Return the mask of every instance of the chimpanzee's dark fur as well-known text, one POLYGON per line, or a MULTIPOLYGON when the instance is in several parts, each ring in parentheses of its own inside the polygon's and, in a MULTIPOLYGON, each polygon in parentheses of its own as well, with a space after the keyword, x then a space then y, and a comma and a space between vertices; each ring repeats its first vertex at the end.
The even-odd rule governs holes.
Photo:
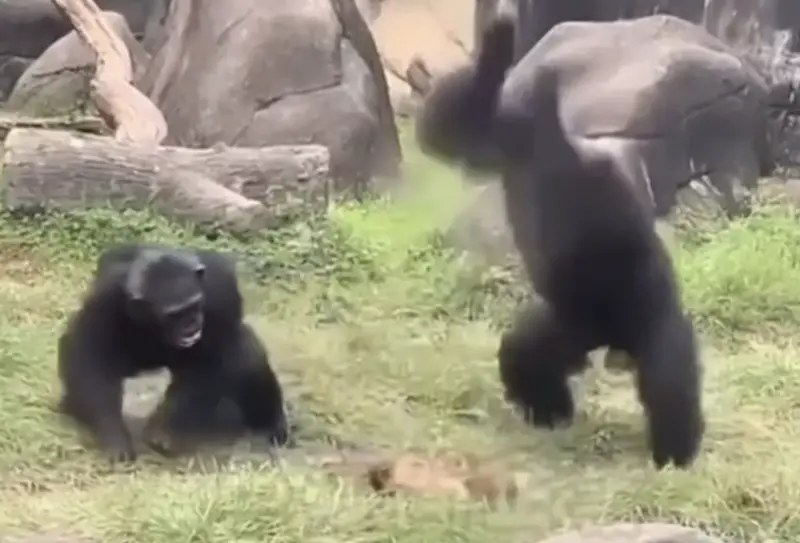
POLYGON ((156 415, 162 436, 193 437, 221 430, 215 426, 217 410, 224 401, 238 406, 240 421, 246 428, 263 435, 275 444, 284 444, 288 439, 281 387, 269 364, 266 350, 252 329, 243 322, 243 304, 233 264, 220 254, 210 251, 196 251, 152 245, 126 244, 108 250, 99 259, 94 281, 79 310, 71 317, 58 345, 59 373, 64 390, 60 407, 88 429, 100 445, 109 450, 116 459, 131 461, 137 456, 121 412, 123 381, 140 373, 166 368, 171 372, 172 379, 156 415), (188 346, 171 343, 169 338, 178 338, 167 328, 187 319, 194 323, 195 341, 188 346), (179 312, 166 314, 165 321, 153 318, 167 304, 182 303, 184 294, 200 302, 179 312))
POLYGON ((693 326, 684 314, 670 258, 654 231, 653 216, 609 160, 578 150, 564 130, 559 113, 558 85, 553 84, 554 73, 531 66, 524 58, 512 68, 514 31, 512 22, 500 19, 489 25, 474 64, 442 77, 427 98, 417 122, 417 136, 423 150, 442 159, 501 174, 509 223, 535 290, 542 296, 544 303, 526 308, 511 330, 503 336, 499 350, 500 373, 508 399, 525 408, 533 425, 547 427, 573 419, 574 406, 566 378, 588 366, 587 353, 603 345, 629 354, 634 360, 639 396, 648 419, 653 460, 659 468, 671 462, 680 467, 690 466, 698 452, 705 429, 701 405, 701 377, 693 326))

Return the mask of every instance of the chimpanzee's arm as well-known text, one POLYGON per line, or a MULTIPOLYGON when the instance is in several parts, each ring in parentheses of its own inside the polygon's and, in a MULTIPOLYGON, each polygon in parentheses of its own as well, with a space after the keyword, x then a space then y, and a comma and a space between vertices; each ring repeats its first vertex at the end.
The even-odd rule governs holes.
POLYGON ((205 350, 197 353, 201 359, 173 371, 171 383, 156 414, 148 425, 147 440, 151 446, 165 454, 179 454, 207 437, 236 435, 244 429, 264 436, 271 445, 285 445, 289 439, 282 389, 275 374, 270 366, 265 348, 249 326, 240 323, 239 330, 233 332, 213 345, 205 344, 205 350), (234 413, 225 408, 233 407, 234 413))
POLYGON ((283 391, 277 376, 270 364, 266 348, 250 326, 243 323, 235 340, 228 343, 225 358, 226 363, 225 371, 234 389, 234 395, 241 410, 245 425, 252 431, 263 435, 273 444, 278 446, 290 443, 289 429, 283 402, 283 391))
POLYGON ((72 327, 60 339, 58 352, 60 376, 64 390, 61 405, 62 409, 86 427, 100 446, 108 450, 116 461, 134 461, 136 456, 132 440, 122 416, 123 377, 109 370, 120 361, 121 353, 115 353, 113 348, 104 339, 78 327, 72 327))

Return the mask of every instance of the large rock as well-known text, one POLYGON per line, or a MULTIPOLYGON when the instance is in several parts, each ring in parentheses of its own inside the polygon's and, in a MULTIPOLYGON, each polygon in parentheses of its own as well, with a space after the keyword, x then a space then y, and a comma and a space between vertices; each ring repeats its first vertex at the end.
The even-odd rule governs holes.
POLYGON ((16 82, 30 64, 30 60, 15 56, 0 56, 0 102, 4 102, 10 94, 16 82))
MULTIPOLYGON (((51 0, 2 0, 0 4, 0 56, 7 55, 33 59, 37 57, 54 42, 72 30, 70 23, 60 14, 51 0)), ((142 32, 154 2, 161 2, 165 0, 94 0, 102 10, 120 12, 126 19, 131 29, 137 34, 142 32)))
POLYGON ((589 0, 575 1, 553 0, 475 0, 475 50, 479 42, 482 31, 497 12, 502 11, 517 17, 518 27, 516 55, 520 59, 555 26, 560 23, 570 21, 614 21, 620 19, 629 19, 657 14, 668 14, 698 23, 703 21, 706 0, 589 0))
POLYGON ((51 44, 70 30, 69 23, 61 18, 54 4, 49 0, 6 0, 0 3, 0 55, 16 56, 26 58, 35 58, 40 54, 51 44))
POLYGON ((766 116, 771 89, 755 69, 741 60, 731 48, 698 26, 675 17, 658 15, 633 20, 593 23, 576 22, 562 23, 549 32, 515 68, 515 73, 529 72, 533 82, 532 105, 536 102, 536 94, 559 93, 562 122, 582 150, 609 156, 644 190, 649 192, 658 216, 667 216, 672 209, 678 189, 705 177, 719 193, 719 199, 729 213, 736 213, 748 191, 756 186, 759 175, 769 173, 775 164, 770 142, 775 133, 766 116), (537 78, 537 74, 552 71, 558 75, 554 78, 537 78))
POLYGON ((125 18, 129 27, 137 37, 142 35, 145 30, 145 26, 152 12, 159 3, 163 3, 166 0, 95 0, 100 9, 106 11, 111 11, 119 13, 125 18))
MULTIPOLYGON (((70 45, 60 45, 55 55, 51 46, 73 31, 69 21, 60 14, 51 0, 1 0, 0 5, 0 103, 6 100, 25 69, 36 59, 46 52, 48 59, 45 63, 37 63, 37 78, 47 67, 67 68, 67 70, 45 77, 46 81, 28 81, 28 86, 47 87, 59 103, 54 109, 63 109, 60 104, 69 99, 70 94, 74 95, 78 85, 86 82, 86 76, 69 69, 79 63, 92 58, 84 48, 77 48, 72 42, 80 41, 75 37, 69 40, 70 45), (69 51, 68 59, 64 57, 65 51, 69 51)), ((143 33, 152 4, 166 0, 95 0, 101 9, 121 14, 125 21, 123 38, 137 36, 143 33)), ((119 25, 114 21, 115 29, 119 25)))
MULTIPOLYGON (((742 58, 753 64, 769 83, 798 85, 798 53, 800 49, 800 2, 793 0, 587 0, 580 2, 566 2, 559 0, 475 0, 473 24, 476 45, 485 26, 497 13, 503 12, 516 18, 518 30, 515 56, 521 58, 558 23, 570 21, 603 22, 642 17, 654 14, 672 15, 703 26, 709 33, 720 38, 742 58)), ((776 145, 783 147, 777 153, 783 166, 793 167, 800 162, 800 123, 795 115, 790 118, 776 145)))
POLYGON ((800 28, 800 4, 794 0, 707 0, 704 22, 707 29, 732 45, 750 48, 761 45, 783 47, 797 51, 800 44, 797 39, 800 28))
POLYGON ((385 80, 377 50, 368 27, 353 0, 228 0, 172 0, 162 25, 149 21, 143 45, 155 56, 139 86, 163 112, 169 127, 168 144, 192 147, 207 147, 221 142, 232 146, 259 146, 296 143, 318 143, 330 148, 336 189, 362 187, 374 174, 394 176, 401 154, 385 80))
MULTIPOLYGON (((25 71, 19 78, 8 98, 6 107, 11 110, 40 115, 55 115, 72 112, 82 104, 89 104, 89 84, 94 72, 94 54, 85 44, 78 34, 73 30, 50 45, 25 71)), ((103 12, 104 17, 128 48, 135 73, 143 70, 149 60, 145 51, 135 38, 124 17, 120 14, 113 12, 103 12)))
MULTIPOLYGON (((585 0, 581 2, 567 2, 560 0, 475 0, 474 31, 477 45, 482 31, 490 19, 499 11, 510 12, 518 18, 519 29, 517 57, 521 58, 531 48, 551 29, 561 22, 574 21, 599 22, 634 18, 657 14, 672 15, 694 23, 703 24, 708 31, 724 39, 730 44, 750 48, 766 45, 773 45, 775 30, 789 31, 796 39, 800 28, 800 4, 795 0, 585 0)), ((800 46, 795 40, 794 47, 800 46)))

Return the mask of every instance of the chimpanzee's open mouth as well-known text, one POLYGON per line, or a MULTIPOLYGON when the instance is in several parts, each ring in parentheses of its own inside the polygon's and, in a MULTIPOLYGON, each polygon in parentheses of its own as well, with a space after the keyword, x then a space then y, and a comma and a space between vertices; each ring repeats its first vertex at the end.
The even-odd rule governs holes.
POLYGON ((180 348, 187 348, 191 347, 197 343, 200 339, 202 335, 202 329, 197 329, 194 333, 188 336, 183 336, 178 338, 177 345, 180 348))

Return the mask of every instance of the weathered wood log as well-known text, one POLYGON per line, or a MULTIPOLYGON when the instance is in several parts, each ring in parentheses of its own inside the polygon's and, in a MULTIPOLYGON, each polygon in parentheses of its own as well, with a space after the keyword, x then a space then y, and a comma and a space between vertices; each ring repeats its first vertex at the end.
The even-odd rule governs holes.
POLYGON ((14 128, 31 128, 54 129, 69 130, 99 134, 107 131, 107 127, 101 118, 95 116, 85 115, 67 115, 47 117, 36 117, 8 112, 0 111, 0 142, 4 139, 10 130, 14 128))
POLYGON ((54 4, 68 17, 77 32, 96 56, 96 71, 91 85, 94 100, 99 110, 109 124, 116 128, 116 138, 121 141, 138 144, 155 146, 162 142, 167 134, 167 124, 161 111, 131 83, 133 72, 129 53, 123 41, 103 17, 101 11, 93 0, 53 0, 54 4))
POLYGON ((329 173, 329 152, 324 146, 315 145, 238 148, 217 147, 201 150, 172 147, 149 147, 130 145, 105 137, 44 130, 14 128, 6 138, 3 162, 4 204, 11 208, 37 207, 71 209, 111 205, 116 207, 151 208, 167 216, 197 223, 216 222, 232 230, 245 231, 267 227, 289 216, 324 210, 327 205, 332 183, 329 173))

